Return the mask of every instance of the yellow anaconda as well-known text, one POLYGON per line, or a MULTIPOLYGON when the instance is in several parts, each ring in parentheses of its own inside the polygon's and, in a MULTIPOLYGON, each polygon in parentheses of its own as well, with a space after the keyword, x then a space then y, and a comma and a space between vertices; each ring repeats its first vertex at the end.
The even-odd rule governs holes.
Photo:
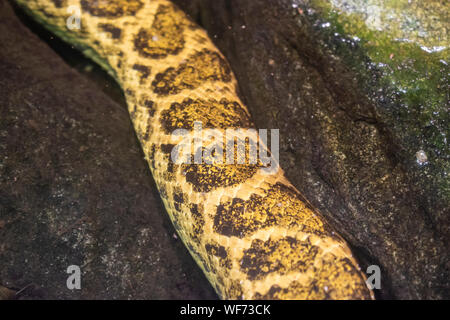
MULTIPOLYGON (((74 45, 109 71, 124 90, 131 118, 168 213, 178 233, 220 297, 227 299, 369 299, 373 297, 365 282, 365 278, 347 245, 325 222, 320 215, 285 178, 281 169, 269 171, 260 160, 251 162, 247 153, 252 142, 257 142, 260 150, 267 144, 251 129, 244 138, 242 131, 236 131, 237 137, 246 141, 244 150, 238 148, 231 158, 244 157, 244 163, 212 161, 208 162, 176 162, 171 155, 184 137, 196 138, 196 124, 225 134, 226 129, 253 128, 248 111, 238 97, 236 80, 227 62, 205 33, 171 2, 162 0, 16 0, 28 13, 57 35, 74 45), (74 29, 66 26, 76 8, 81 11, 81 29, 74 29), (185 136, 174 134, 176 129, 184 129, 185 136)), ((193 154, 217 142, 223 143, 214 135, 204 135, 199 148, 192 148, 193 154)), ((226 155, 212 152, 209 156, 217 160, 226 155)))

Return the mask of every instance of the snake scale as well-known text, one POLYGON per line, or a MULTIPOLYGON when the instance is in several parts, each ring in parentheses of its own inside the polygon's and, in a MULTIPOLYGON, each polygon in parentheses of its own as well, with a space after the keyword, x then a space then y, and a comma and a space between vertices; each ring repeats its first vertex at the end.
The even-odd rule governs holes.
MULTIPOLYGON (((166 209, 180 237, 220 297, 224 299, 370 299, 374 296, 365 283, 365 277, 344 240, 327 224, 323 218, 286 179, 282 170, 265 171, 260 161, 252 162, 238 150, 235 155, 244 156, 244 163, 180 163, 172 161, 171 154, 180 137, 171 133, 177 129, 183 129, 194 138, 195 126, 199 121, 205 128, 213 128, 221 132, 229 128, 252 128, 253 124, 247 109, 238 96, 236 80, 226 60, 201 28, 171 2, 162 0, 15 0, 31 16, 61 38, 78 48, 112 74, 123 89, 132 121, 166 209), (68 6, 75 6, 81 9, 81 28, 77 30, 67 28, 68 6)), ((249 150, 250 140, 257 141, 259 148, 266 148, 259 135, 254 133, 246 141, 244 152, 249 150)), ((202 139, 202 147, 214 143, 214 137, 202 139)))

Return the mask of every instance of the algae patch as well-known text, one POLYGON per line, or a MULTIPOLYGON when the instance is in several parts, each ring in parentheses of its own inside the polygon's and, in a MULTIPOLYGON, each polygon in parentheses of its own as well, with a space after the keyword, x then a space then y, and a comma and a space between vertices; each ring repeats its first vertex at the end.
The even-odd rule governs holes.
POLYGON ((407 166, 417 166, 418 175, 437 186, 439 196, 450 200, 450 182, 448 176, 450 169, 450 151, 448 140, 450 135, 449 96, 450 51, 448 38, 450 3, 446 1, 370 0, 311 0, 302 2, 309 18, 319 31, 325 43, 351 68, 361 77, 361 86, 372 101, 378 105, 377 112, 388 125, 402 148, 403 159, 407 166), (417 165, 415 153, 420 150, 426 152, 428 156, 425 165, 417 165))

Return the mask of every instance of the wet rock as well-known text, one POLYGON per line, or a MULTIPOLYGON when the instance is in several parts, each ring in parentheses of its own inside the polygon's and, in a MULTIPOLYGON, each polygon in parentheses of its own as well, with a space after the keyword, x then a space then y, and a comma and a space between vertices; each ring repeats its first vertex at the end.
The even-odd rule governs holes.
POLYGON ((337 5, 333 9, 327 1, 299 1, 279 0, 267 2, 262 0, 242 1, 175 0, 193 19, 206 28, 210 36, 229 60, 238 79, 242 97, 247 104, 258 128, 280 128, 280 161, 290 180, 327 218, 351 244, 364 267, 375 264, 382 269, 382 289, 377 291, 378 298, 423 299, 449 298, 449 253, 448 248, 450 220, 449 164, 448 129, 450 125, 448 107, 448 50, 438 49, 449 42, 441 37, 448 26, 441 16, 448 12, 443 1, 425 2, 417 7, 405 8, 407 1, 390 2, 384 7, 376 0, 370 1, 372 10, 379 13, 378 20, 374 20, 373 12, 360 12, 367 1, 329 1, 337 5), (354 11, 349 19, 345 12, 347 3, 354 11), (405 37, 412 34, 411 41, 395 41, 397 37, 405 37), (386 23, 400 20, 403 29, 386 23), (441 9, 440 13, 430 15, 433 6, 441 9), (382 8, 390 14, 381 14, 382 8), (356 12, 366 19, 358 18, 356 12), (388 7, 391 3, 399 6, 388 7))
POLYGON ((92 82, 71 68, 54 52, 18 20, 7 2, 2 0, 0 4, 0 299, 15 297, 25 299, 215 299, 215 293, 180 241, 172 236, 175 232, 167 217, 134 132, 126 109, 102 91, 120 92, 95 86, 92 82), (81 290, 69 290, 65 284, 69 275, 65 272, 71 264, 81 267, 81 290))

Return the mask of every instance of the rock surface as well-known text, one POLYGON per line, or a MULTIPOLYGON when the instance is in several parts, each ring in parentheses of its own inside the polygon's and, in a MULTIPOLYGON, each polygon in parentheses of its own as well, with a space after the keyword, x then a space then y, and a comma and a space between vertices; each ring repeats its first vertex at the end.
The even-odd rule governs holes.
POLYGON ((54 52, 19 21, 6 1, 0 0, 0 298, 43 299, 217 299, 211 287, 179 239, 174 238, 175 231, 167 217, 124 106, 114 101, 92 82, 71 68, 54 52), (69 290, 66 285, 67 269, 72 264, 82 268, 81 290, 69 290))

